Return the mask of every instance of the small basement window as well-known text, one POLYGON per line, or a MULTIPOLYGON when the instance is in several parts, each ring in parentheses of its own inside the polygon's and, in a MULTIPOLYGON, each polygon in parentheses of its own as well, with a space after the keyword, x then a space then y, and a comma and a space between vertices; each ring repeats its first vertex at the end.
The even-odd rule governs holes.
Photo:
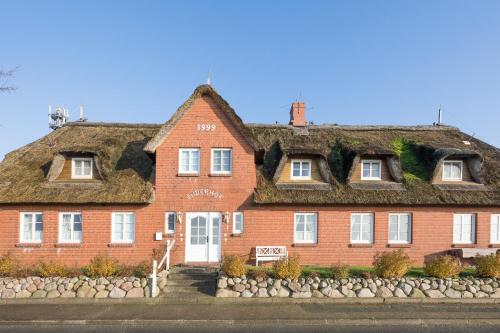
POLYGON ((311 178, 311 160, 302 160, 295 159, 291 160, 291 179, 294 180, 310 180, 311 178))
POLYGON ((362 170, 361 179, 364 180, 381 180, 381 161, 379 160, 362 160, 362 170))
POLYGON ((72 158, 72 179, 92 179, 93 177, 93 158, 72 158))
POLYGON ((444 161, 443 164, 443 175, 442 180, 445 181, 461 181, 462 179, 463 163, 462 161, 444 161))

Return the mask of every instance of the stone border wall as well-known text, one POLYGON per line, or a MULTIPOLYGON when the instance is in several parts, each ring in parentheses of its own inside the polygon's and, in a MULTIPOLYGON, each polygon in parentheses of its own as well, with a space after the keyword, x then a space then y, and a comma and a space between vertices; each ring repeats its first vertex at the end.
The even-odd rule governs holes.
POLYGON ((216 297, 225 297, 264 298, 268 297, 315 298, 346 298, 350 297, 367 298, 389 298, 393 297, 404 298, 500 298, 499 280, 495 279, 462 278, 456 279, 413 278, 409 277, 393 279, 372 278, 374 279, 354 278, 337 280, 325 278, 301 278, 293 281, 289 279, 283 280, 270 278, 266 279, 260 278, 254 279, 244 276, 233 278, 229 278, 221 272, 218 279, 216 297))
MULTIPOLYGON (((35 299, 50 298, 112 298, 116 299, 123 298, 135 298, 154 297, 158 296, 159 288, 156 288, 156 293, 152 295, 152 279, 132 277, 111 277, 91 278, 84 276, 71 278, 57 277, 42 278, 38 277, 17 278, 0 278, 0 299, 27 298, 35 299)), ((160 272, 157 277, 157 286, 165 285, 167 278, 167 272, 160 272)))

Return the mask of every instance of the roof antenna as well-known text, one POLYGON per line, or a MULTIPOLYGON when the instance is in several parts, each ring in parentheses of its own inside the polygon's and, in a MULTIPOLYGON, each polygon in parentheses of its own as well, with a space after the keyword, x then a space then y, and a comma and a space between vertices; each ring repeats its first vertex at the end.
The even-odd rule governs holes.
POLYGON ((207 81, 207 85, 211 85, 211 74, 209 69, 208 74, 207 81))
POLYGON ((82 105, 80 105, 79 114, 79 120, 77 121, 82 122, 83 122, 87 121, 87 119, 84 114, 84 106, 82 105))
POLYGON ((437 125, 440 126, 442 125, 442 109, 440 104, 438 111, 438 120, 437 125))

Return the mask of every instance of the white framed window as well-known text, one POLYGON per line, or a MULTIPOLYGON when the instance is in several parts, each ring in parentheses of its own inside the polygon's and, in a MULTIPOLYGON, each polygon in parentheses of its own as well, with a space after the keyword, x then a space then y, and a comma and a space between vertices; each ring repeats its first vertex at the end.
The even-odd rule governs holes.
POLYGON ((112 212, 112 243, 133 243, 135 239, 135 213, 129 212, 112 212))
POLYGON ((361 163, 361 179, 364 180, 381 180, 381 161, 379 160, 362 160, 361 163))
POLYGON ((317 243, 317 213, 294 213, 294 243, 317 243))
POLYGON ((174 234, 175 232, 175 227, 177 214, 174 212, 166 212, 165 215, 165 232, 168 234, 174 234))
POLYGON ((232 170, 232 148, 213 148, 211 151, 211 174, 231 174, 232 170))
POLYGON ((20 212, 20 243, 41 243, 43 238, 43 214, 39 212, 20 212))
POLYGON ((242 212, 234 212, 233 215, 233 233, 236 234, 242 234, 243 232, 244 217, 242 212))
POLYGON ((491 235, 490 239, 490 243, 493 244, 500 244, 500 214, 492 214, 491 217, 490 235, 491 235))
POLYGON ((311 160, 305 159, 292 159, 291 162, 291 179, 296 180, 310 180, 311 178, 311 164, 312 164, 311 160))
POLYGON ((72 158, 72 178, 75 179, 92 179, 93 177, 93 158, 88 157, 82 158, 78 158, 74 157, 76 158, 72 158))
POLYGON ((471 244, 475 243, 475 214, 454 214, 453 225, 453 244, 471 244))
POLYGON ((445 181, 461 181, 462 179, 463 161, 444 161, 443 164, 442 180, 445 181))
POLYGON ((374 213, 351 213, 351 236, 350 243, 356 243, 369 244, 373 243, 373 229, 374 213))
POLYGON ((180 148, 179 151, 179 174, 199 174, 200 170, 200 150, 197 148, 180 148))
POLYGON ((407 244, 411 243, 411 226, 412 222, 410 213, 390 213, 389 216, 389 236, 388 234, 389 243, 400 244, 407 244))
POLYGON ((82 239, 82 214, 79 212, 64 212, 59 214, 59 243, 81 243, 82 239))

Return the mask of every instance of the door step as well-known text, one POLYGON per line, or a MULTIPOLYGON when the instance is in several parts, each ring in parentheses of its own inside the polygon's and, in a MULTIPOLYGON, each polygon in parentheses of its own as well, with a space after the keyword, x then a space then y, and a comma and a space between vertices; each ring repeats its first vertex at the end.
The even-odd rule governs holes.
POLYGON ((167 278, 167 284, 162 290, 164 297, 171 298, 191 298, 198 297, 201 295, 209 295, 214 296, 216 291, 217 273, 213 268, 201 267, 175 267, 170 272, 167 278))

